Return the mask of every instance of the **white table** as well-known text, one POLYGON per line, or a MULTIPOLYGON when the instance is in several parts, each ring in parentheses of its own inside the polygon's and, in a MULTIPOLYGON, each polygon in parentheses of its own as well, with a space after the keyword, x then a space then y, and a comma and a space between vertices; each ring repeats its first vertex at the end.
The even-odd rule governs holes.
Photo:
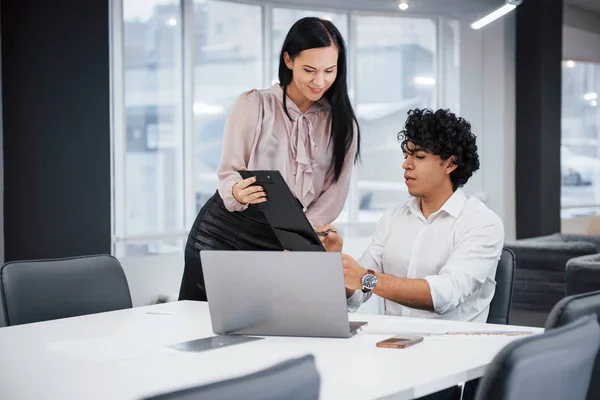
POLYGON ((374 344, 399 332, 436 332, 472 330, 527 330, 543 332, 538 328, 478 324, 360 314, 351 315, 352 320, 370 321, 361 333, 349 339, 333 339, 274 337, 206 352, 182 352, 171 349, 168 345, 213 335, 207 305, 199 302, 176 302, 119 311, 4 328, 0 328, 0 399, 137 399, 150 395, 211 382, 253 372, 284 360, 310 353, 314 354, 322 378, 321 399, 364 399, 385 398, 412 399, 482 376, 487 366, 500 349, 516 337, 500 336, 427 336, 423 342, 407 349, 379 349, 374 344))

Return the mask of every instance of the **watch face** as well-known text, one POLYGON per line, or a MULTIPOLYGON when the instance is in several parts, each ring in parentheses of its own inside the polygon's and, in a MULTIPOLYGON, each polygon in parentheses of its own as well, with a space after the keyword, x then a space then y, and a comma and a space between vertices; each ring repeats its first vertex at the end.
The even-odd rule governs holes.
POLYGON ((377 279, 375 275, 369 274, 365 274, 362 279, 362 283, 364 287, 371 290, 376 287, 377 279))

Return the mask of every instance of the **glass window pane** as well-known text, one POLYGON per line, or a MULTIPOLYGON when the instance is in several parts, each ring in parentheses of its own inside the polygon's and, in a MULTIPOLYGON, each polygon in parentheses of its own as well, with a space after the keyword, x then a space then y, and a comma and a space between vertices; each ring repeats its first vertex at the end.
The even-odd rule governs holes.
POLYGON ((260 6, 220 1, 194 0, 194 103, 193 107, 194 121, 194 183, 197 211, 214 194, 217 188, 216 170, 220 161, 223 131, 225 121, 236 98, 246 90, 263 88, 262 75, 263 71, 262 52, 262 19, 260 6))
POLYGON ((184 237, 180 238, 176 238, 160 240, 151 239, 137 240, 127 240, 122 243, 125 249, 123 254, 130 257, 175 253, 181 253, 184 247, 184 237))
POLYGON ((568 219, 582 216, 599 215, 600 197, 600 185, 598 179, 600 175, 600 109, 598 105, 600 90, 600 63, 565 61, 563 65, 561 160, 561 209, 562 219, 568 219))
POLYGON ((360 16, 356 18, 357 34, 357 66, 356 109, 362 136, 362 162, 356 171, 358 186, 358 205, 357 220, 353 222, 351 235, 370 235, 374 230, 376 222, 386 208, 393 206, 409 197, 404 181, 402 165, 403 157, 397 134, 402 128, 410 108, 435 107, 436 85, 436 28, 433 19, 370 16, 360 16))
POLYGON ((440 23, 444 33, 440 33, 441 37, 441 49, 444 53, 443 58, 443 82, 439 82, 445 86, 443 92, 444 98, 440 99, 441 103, 435 106, 441 108, 448 108, 458 115, 460 115, 460 23, 456 20, 441 19, 440 23))
MULTIPOLYGON (((115 176, 116 191, 125 195, 125 214, 124 232, 119 232, 119 236, 127 237, 183 231, 183 162, 181 101, 182 97, 180 7, 178 1, 152 0, 139 1, 123 0, 124 25, 123 44, 125 127, 125 138, 115 138, 124 142, 124 154, 114 154, 123 158, 124 171, 123 176, 115 176)), ((145 251, 150 252, 148 244, 145 251)))

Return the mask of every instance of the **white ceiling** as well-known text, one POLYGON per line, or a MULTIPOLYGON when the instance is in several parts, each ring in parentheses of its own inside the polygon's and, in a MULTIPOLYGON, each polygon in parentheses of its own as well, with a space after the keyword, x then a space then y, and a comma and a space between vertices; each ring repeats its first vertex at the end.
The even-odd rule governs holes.
MULTIPOLYGON (((332 9, 351 9, 359 11, 369 11, 411 15, 446 16, 459 19, 470 19, 482 16, 504 4, 506 0, 405 0, 410 6, 407 11, 400 11, 397 7, 399 0, 270 0, 275 4, 284 4, 290 6, 332 9)), ((600 16, 600 0, 564 0, 565 5, 571 6, 587 12, 593 12, 600 16)))
POLYGON ((590 11, 600 14, 600 0, 564 0, 565 4, 571 6, 581 9, 581 10, 590 11))
POLYGON ((417 15, 425 15, 446 16, 459 19, 472 17, 486 14, 503 4, 505 0, 405 0, 410 6, 407 11, 399 11, 398 6, 399 0, 271 0, 272 3, 309 7, 340 9, 351 9, 359 11, 371 11, 402 14, 417 15))

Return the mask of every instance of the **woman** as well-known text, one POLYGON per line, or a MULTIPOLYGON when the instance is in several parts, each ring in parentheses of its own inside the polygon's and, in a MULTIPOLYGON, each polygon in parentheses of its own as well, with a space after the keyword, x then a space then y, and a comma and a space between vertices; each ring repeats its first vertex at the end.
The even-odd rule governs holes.
POLYGON ((200 210, 189 235, 185 251, 185 267, 179 295, 180 300, 207 300, 199 250, 283 250, 257 205, 267 200, 263 187, 252 185, 254 178, 242 179, 238 171, 242 169, 279 170, 289 186, 305 208, 307 217, 314 226, 328 224, 337 218, 343 207, 348 193, 353 163, 359 156, 359 130, 347 91, 347 70, 345 45, 341 34, 331 22, 312 17, 297 20, 288 33, 281 49, 279 64, 279 83, 266 90, 252 90, 241 95, 236 101, 224 128, 223 151, 217 173, 219 181, 217 193, 200 210))

